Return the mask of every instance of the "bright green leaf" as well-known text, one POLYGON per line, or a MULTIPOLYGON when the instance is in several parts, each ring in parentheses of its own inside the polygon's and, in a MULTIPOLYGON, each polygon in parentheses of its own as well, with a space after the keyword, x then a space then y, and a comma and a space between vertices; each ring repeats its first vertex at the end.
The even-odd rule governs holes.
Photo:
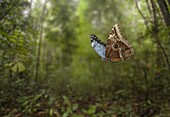
POLYGON ((72 108, 74 112, 79 106, 77 103, 72 105, 74 106, 72 108))
POLYGON ((51 117, 53 114, 53 110, 54 109, 50 108, 50 112, 49 113, 51 117))
POLYGON ((18 67, 16 63, 12 68, 12 71, 17 72, 17 69, 18 67))
POLYGON ((18 62, 18 68, 19 72, 25 71, 25 66, 20 62, 18 62))
POLYGON ((96 106, 90 106, 89 111, 88 109, 87 114, 94 114, 96 111, 96 106))
POLYGON ((25 71, 25 66, 20 62, 16 62, 14 66, 12 67, 12 71, 17 72, 17 71, 21 72, 25 71))
POLYGON ((66 96, 63 96, 64 101, 70 108, 71 104, 69 100, 66 96))

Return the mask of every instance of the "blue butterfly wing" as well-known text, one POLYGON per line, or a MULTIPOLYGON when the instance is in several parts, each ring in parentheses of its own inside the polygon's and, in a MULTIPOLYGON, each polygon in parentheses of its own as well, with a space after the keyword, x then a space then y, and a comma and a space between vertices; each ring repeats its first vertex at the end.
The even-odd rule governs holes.
POLYGON ((106 45, 106 44, 99 39, 96 35, 92 34, 90 37, 91 45, 97 53, 97 54, 103 58, 104 59, 105 59, 106 45))

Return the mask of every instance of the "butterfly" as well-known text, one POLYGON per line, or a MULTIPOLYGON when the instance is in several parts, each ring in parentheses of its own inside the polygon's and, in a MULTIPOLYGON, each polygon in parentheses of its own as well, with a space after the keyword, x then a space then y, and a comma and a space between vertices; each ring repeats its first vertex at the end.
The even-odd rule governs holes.
POLYGON ((111 62, 118 62, 126 60, 130 58, 134 53, 134 51, 132 47, 129 43, 122 35, 120 31, 119 25, 116 23, 113 27, 111 31, 110 32, 108 39, 106 43, 101 41, 96 35, 92 34, 90 37, 91 45, 94 49, 99 55, 100 56, 101 56, 104 61, 111 62))

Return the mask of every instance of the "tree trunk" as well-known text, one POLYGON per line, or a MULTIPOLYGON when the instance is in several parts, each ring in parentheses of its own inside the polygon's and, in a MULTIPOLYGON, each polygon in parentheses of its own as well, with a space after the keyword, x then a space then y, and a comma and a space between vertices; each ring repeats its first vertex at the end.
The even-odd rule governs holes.
MULTIPOLYGON (((152 0, 151 0, 152 12, 153 21, 152 26, 152 31, 153 33, 152 34, 156 42, 157 50, 156 60, 156 64, 158 68, 161 66, 161 62, 162 58, 160 58, 161 52, 159 48, 159 46, 158 39, 159 41, 158 36, 158 30, 159 32, 158 28, 158 24, 156 8, 157 7, 154 1, 152 0)), ((157 76, 161 76, 159 75, 154 75, 157 76)))
POLYGON ((159 64, 161 64, 162 58, 160 58, 161 52, 161 50, 165 58, 168 68, 170 69, 170 63, 166 52, 164 48, 161 43, 161 40, 159 39, 158 32, 159 32, 158 27, 158 21, 157 16, 156 12, 157 14, 156 9, 156 5, 154 1, 152 0, 151 1, 151 3, 153 11, 153 35, 155 39, 158 49, 157 50, 157 65, 158 67, 162 65, 159 64))
MULTIPOLYGON (((165 26, 170 26, 170 14, 168 10, 168 7, 165 0, 157 0, 159 6, 163 16, 165 24, 167 25, 165 26)), ((170 0, 168 1, 169 3, 170 1, 170 0)))
POLYGON ((39 76, 39 70, 40 62, 41 48, 42 44, 43 32, 43 27, 45 15, 46 5, 47 0, 45 0, 42 11, 42 14, 40 20, 41 25, 40 26, 40 33, 39 37, 40 35, 39 40, 37 54, 36 68, 35 75, 35 80, 36 82, 39 76))

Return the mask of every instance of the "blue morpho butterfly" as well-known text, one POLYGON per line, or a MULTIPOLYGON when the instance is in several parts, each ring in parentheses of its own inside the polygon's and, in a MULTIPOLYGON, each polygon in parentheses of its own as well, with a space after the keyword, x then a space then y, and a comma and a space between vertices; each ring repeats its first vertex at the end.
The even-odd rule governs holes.
POLYGON ((121 34, 120 29, 118 24, 115 24, 112 29, 109 35, 108 39, 106 43, 102 42, 96 35, 92 34, 90 37, 91 45, 97 53, 100 57, 101 56, 104 61, 115 62, 117 62, 129 59, 134 53, 134 51, 132 47, 129 43, 121 34))

